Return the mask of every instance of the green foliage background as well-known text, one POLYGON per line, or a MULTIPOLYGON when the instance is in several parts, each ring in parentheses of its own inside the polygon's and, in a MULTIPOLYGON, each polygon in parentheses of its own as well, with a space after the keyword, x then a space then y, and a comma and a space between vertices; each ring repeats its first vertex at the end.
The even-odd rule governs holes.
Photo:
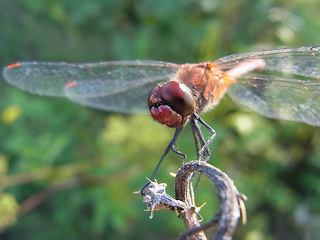
MULTIPOLYGON (((144 185, 173 134, 173 130, 157 124, 147 115, 125 115, 104 112, 77 105, 64 99, 34 96, 16 89, 0 80, 0 239, 175 239, 185 228, 173 212, 165 211, 156 212, 150 221, 141 197, 132 193, 144 185)), ((320 41, 320 2, 316 0, 263 0, 259 1, 241 0, 228 1, 208 0, 115 1, 111 0, 84 1, 80 0, 0 0, 0 65, 4 66, 18 60, 85 62, 132 59, 160 60, 180 63, 208 61, 236 52, 289 46, 318 45, 320 41)), ((320 239, 320 129, 298 123, 271 120, 238 106, 226 97, 216 109, 202 116, 217 132, 217 137, 211 147, 213 154, 212 163, 230 175, 241 192, 247 195, 248 224, 244 227, 239 224, 234 238, 251 240, 286 239, 320 239)), ((204 179, 197 193, 197 205, 207 202, 201 213, 205 220, 209 220, 218 208, 218 204, 213 187, 204 179)), ((167 173, 178 170, 182 159, 171 153, 158 175, 158 181, 169 183, 168 192, 173 194, 173 178, 167 173)), ((179 142, 180 150, 188 154, 190 160, 195 157, 194 144, 190 128, 186 127, 179 142)))

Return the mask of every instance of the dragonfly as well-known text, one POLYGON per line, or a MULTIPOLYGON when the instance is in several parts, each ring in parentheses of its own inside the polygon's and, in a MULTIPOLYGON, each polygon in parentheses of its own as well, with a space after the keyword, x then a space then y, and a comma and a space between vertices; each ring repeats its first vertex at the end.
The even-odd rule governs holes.
POLYGON ((94 63, 36 62, 17 62, 7 66, 3 71, 3 76, 7 82, 21 89, 35 94, 68 98, 72 101, 98 109, 126 113, 144 113, 149 111, 152 117, 160 123, 176 129, 173 137, 161 158, 151 178, 153 181, 157 170, 164 158, 170 150, 186 158, 184 154, 175 149, 175 144, 182 129, 189 122, 192 129, 196 145, 198 159, 208 160, 211 154, 208 147, 216 134, 213 128, 203 121, 199 115, 214 108, 226 93, 236 102, 270 118, 302 122, 314 126, 320 126, 320 46, 302 46, 304 47, 274 49, 235 54, 221 58, 216 61, 190 64, 180 64, 158 61, 131 60, 127 61, 110 61, 94 63), (201 131, 199 123, 210 131, 211 135, 206 141, 201 131))

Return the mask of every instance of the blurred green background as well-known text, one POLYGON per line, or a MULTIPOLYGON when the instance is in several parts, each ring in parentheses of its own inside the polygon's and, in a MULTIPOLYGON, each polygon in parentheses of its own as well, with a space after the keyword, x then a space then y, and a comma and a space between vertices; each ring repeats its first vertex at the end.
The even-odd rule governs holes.
MULTIPOLYGON (((173 130, 156 123, 147 115, 124 115, 95 110, 72 103, 65 99, 34 96, 11 87, 0 79, 0 239, 16 240, 28 239, 175 239, 184 229, 181 219, 176 217, 174 212, 158 211, 150 221, 141 197, 132 193, 144 185, 173 134, 173 130)), ((207 61, 237 52, 290 46, 315 45, 320 44, 320 2, 316 0, 263 0, 259 1, 239 0, 229 1, 207 0, 116 1, 110 0, 89 1, 73 0, 0 0, 0 63, 2 67, 18 60, 86 62, 133 59, 158 60, 181 63, 207 61)), ((242 226, 239 222, 234 239, 258 240, 277 239, 320 239, 320 129, 298 123, 270 120, 239 106, 226 97, 215 110, 202 116, 218 133, 211 147, 213 155, 211 163, 225 171, 234 181, 239 190, 247 196, 248 225, 242 226)), ((204 178, 197 192, 197 205, 207 202, 201 213, 206 222, 213 216, 218 207, 214 187, 204 178)), ((171 153, 167 158, 157 177, 159 181, 168 183, 168 192, 173 195, 173 178, 169 176, 169 171, 176 171, 181 164, 181 158, 171 153)), ((179 140, 179 149, 188 154, 188 160, 195 159, 194 141, 188 125, 179 140)))

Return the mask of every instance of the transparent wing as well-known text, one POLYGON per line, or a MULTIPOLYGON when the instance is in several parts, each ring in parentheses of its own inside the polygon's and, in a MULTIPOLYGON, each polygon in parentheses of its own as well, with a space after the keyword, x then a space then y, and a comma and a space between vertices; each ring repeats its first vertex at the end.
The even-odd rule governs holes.
POLYGON ((110 110, 122 112, 143 112, 147 110, 146 106, 148 91, 156 84, 160 82, 168 81, 169 77, 179 69, 179 65, 170 63, 151 61, 113 61, 111 62, 106 62, 82 64, 75 64, 60 62, 22 62, 10 65, 3 70, 3 76, 9 83, 17 87, 35 94, 53 96, 64 96, 76 102, 93 107, 106 110, 110 110))
POLYGON ((228 90, 229 95, 236 101, 266 116, 273 118, 303 122, 311 125, 320 126, 320 47, 298 47, 300 48, 280 49, 254 52, 229 56, 218 60, 215 63, 221 66, 222 69, 230 69, 239 63, 248 59, 256 58, 263 59, 266 64, 265 68, 261 71, 257 71, 245 74, 237 79, 237 82, 232 84, 228 90))

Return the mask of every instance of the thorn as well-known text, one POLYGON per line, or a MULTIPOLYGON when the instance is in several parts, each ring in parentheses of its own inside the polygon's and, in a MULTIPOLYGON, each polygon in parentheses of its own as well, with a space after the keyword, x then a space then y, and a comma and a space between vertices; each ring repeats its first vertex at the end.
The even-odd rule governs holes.
POLYGON ((206 202, 204 202, 200 207, 196 207, 199 209, 198 212, 201 210, 204 205, 206 205, 206 202))
POLYGON ((192 182, 190 182, 190 189, 191 199, 192 205, 196 206, 195 205, 195 200, 194 195, 194 191, 192 182))
POLYGON ((248 200, 247 199, 247 198, 244 194, 240 194, 239 197, 238 202, 239 206, 242 219, 242 224, 245 225, 246 225, 247 221, 246 207, 245 206, 244 201, 248 200))

